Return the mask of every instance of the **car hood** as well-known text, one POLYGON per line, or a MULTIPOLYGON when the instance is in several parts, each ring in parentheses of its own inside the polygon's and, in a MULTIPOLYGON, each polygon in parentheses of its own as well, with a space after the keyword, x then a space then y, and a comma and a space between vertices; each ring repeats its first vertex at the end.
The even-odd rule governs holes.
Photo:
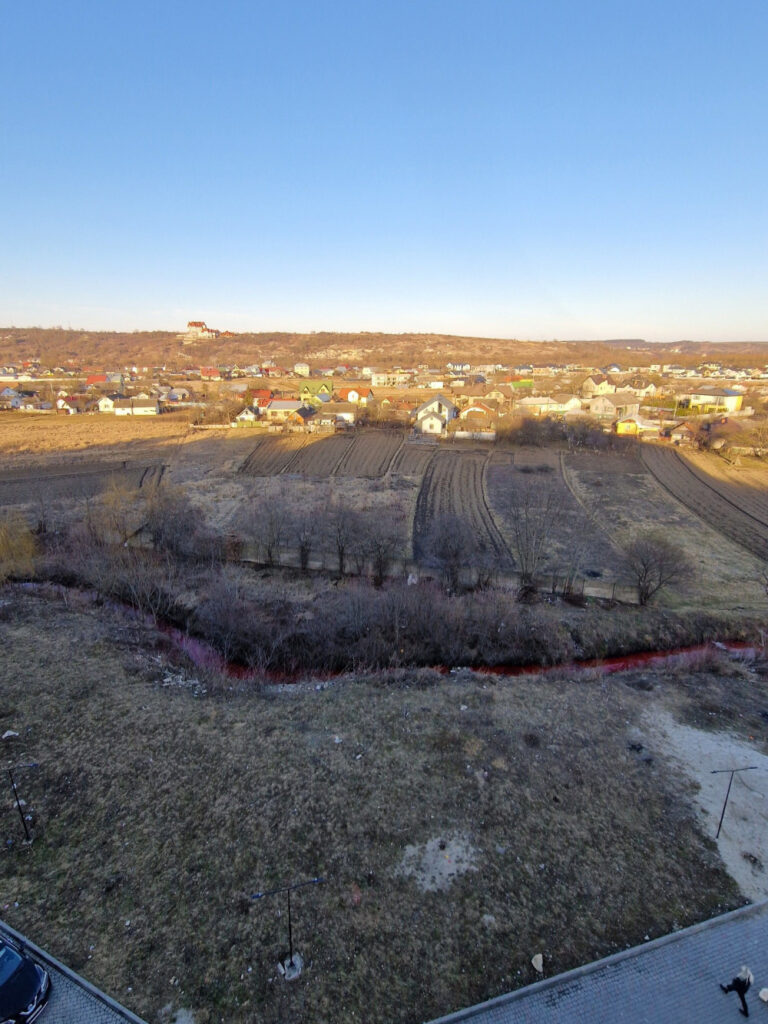
POLYGON ((0 987, 0 1021, 24 1010, 33 1002, 41 987, 41 978, 35 965, 31 962, 24 960, 15 973, 0 987))

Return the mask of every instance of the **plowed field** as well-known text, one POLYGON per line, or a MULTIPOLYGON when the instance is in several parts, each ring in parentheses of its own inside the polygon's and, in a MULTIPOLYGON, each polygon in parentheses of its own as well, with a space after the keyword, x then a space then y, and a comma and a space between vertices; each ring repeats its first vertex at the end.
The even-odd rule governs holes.
POLYGON ((422 443, 406 441, 397 453, 391 466, 391 473, 403 476, 416 476, 421 477, 425 471, 430 461, 437 451, 437 446, 422 443))
POLYGON ((355 442, 353 436, 342 434, 337 434, 311 440, 300 449, 293 460, 282 471, 317 478, 326 478, 334 474, 339 464, 351 450, 355 442))
POLYGON ((643 462, 655 479, 678 500, 711 526, 762 559, 768 560, 768 493, 757 488, 717 478, 707 473, 703 466, 695 464, 679 454, 676 450, 653 445, 643 445, 642 450, 643 462))
POLYGON ((356 435, 354 443, 336 469, 336 475, 365 478, 377 478, 387 474, 403 442, 403 436, 400 432, 366 431, 356 435))
POLYGON ((299 449, 307 443, 307 438, 303 435, 289 435, 285 436, 268 436, 258 439, 253 450, 241 465, 239 472, 252 476, 270 476, 284 471, 295 457, 299 449))
POLYGON ((492 518, 484 497, 483 476, 487 456, 473 452, 438 451, 428 464, 417 500, 414 524, 414 557, 418 562, 425 558, 425 539, 434 518, 444 514, 458 515, 468 522, 476 538, 480 555, 491 555, 499 569, 508 570, 511 566, 510 554, 505 542, 492 518))
POLYGON ((155 480, 162 472, 162 468, 139 466, 106 465, 91 464, 87 466, 74 467, 72 472, 47 472, 43 470, 35 474, 26 473, 6 473, 0 480, 0 507, 19 506, 35 503, 45 505, 62 500, 75 500, 94 497, 114 483, 126 488, 138 488, 150 477, 155 480))

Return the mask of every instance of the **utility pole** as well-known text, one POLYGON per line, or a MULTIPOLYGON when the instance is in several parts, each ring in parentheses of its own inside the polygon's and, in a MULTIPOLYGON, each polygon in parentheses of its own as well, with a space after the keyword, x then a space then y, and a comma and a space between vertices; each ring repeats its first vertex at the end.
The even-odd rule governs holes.
POLYGON ((320 876, 303 882, 291 883, 266 891, 258 892, 251 894, 251 899, 257 900, 267 896, 287 893, 289 955, 278 963, 278 970, 285 980, 295 980, 300 976, 303 966, 303 959, 298 952, 294 954, 292 938, 291 899, 291 892, 295 890, 310 886, 324 883, 325 879, 320 876))
POLYGON ((750 766, 748 767, 731 769, 713 770, 711 774, 730 773, 730 777, 723 806, 715 839, 719 838, 726 808, 735 774, 741 772, 751 770, 757 770, 757 766, 750 766))

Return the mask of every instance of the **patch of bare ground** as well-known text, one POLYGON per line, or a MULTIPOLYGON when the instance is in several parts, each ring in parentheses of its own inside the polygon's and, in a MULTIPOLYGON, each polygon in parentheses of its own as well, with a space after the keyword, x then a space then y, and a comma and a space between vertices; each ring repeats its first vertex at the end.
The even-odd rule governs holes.
POLYGON ((664 488, 636 457, 572 454, 565 457, 563 462, 565 475, 571 490, 620 552, 639 533, 657 529, 686 552, 696 570, 695 578, 678 591, 668 590, 658 597, 660 601, 678 609, 701 607, 733 611, 752 612, 764 608, 765 595, 759 582, 762 570, 761 561, 706 523, 664 488))
MULTIPOLYGON (((740 895, 699 824, 687 783, 660 756, 635 749, 649 707, 678 699, 677 714, 697 706, 696 680, 732 714, 740 713, 730 665, 687 670, 685 690, 672 673, 658 684, 646 675, 505 679, 404 669, 275 692, 242 689, 173 661, 163 636, 127 621, 119 614, 7 591, 0 594, 0 640, 4 654, 0 722, 5 763, 34 760, 41 766, 19 778, 35 842, 25 847, 10 806, 3 820, 0 866, 7 920, 150 1020, 164 1009, 186 1007, 198 1023, 303 1020, 416 1022, 477 1002, 532 980, 531 951, 542 951, 550 970, 557 972, 739 905, 740 895), (294 943, 308 965, 300 980, 287 987, 277 979, 275 966, 288 938, 281 901, 251 902, 250 892, 318 875, 327 882, 299 893, 293 902, 294 943), (434 844, 470 870, 442 873, 434 891, 418 879, 435 877, 434 844), (404 858, 428 875, 402 874, 404 858)), ((748 689, 765 695, 765 680, 757 672, 748 689)))

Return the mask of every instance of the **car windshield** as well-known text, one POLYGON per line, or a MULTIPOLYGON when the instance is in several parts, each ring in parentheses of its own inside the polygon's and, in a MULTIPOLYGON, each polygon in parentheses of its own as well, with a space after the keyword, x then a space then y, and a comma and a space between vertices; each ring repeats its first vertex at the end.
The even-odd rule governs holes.
POLYGON ((18 968, 22 962, 20 956, 12 949, 6 945, 0 946, 0 985, 4 984, 18 968))

